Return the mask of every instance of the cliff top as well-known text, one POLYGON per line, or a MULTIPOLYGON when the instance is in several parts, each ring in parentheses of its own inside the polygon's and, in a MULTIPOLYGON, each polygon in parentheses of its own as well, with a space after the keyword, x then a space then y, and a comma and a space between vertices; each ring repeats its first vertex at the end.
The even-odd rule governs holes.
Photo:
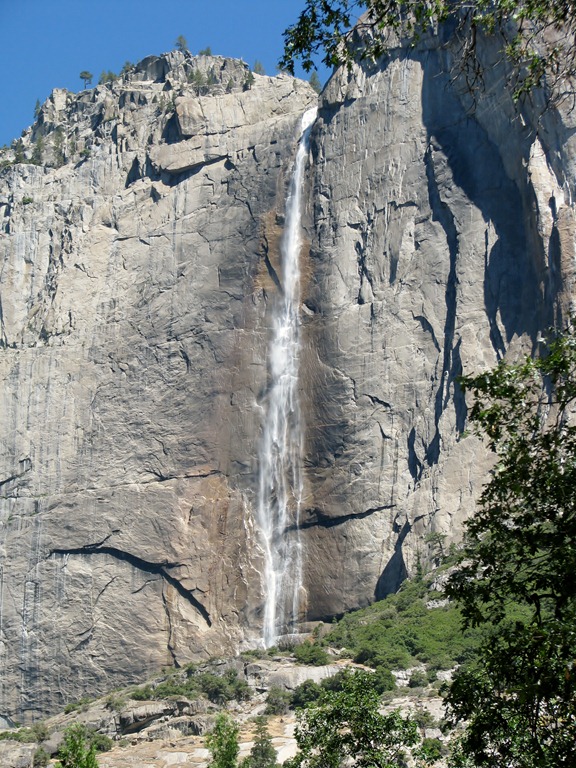
POLYGON ((70 162, 83 161, 103 139, 116 138, 119 126, 135 122, 127 115, 139 111, 138 123, 147 112, 148 122, 161 126, 160 134, 147 137, 146 144, 174 143, 183 137, 175 115, 179 99, 200 100, 221 96, 227 102, 218 111, 238 103, 241 95, 253 90, 263 97, 266 90, 278 94, 280 101, 285 100, 286 90, 309 88, 308 84, 281 73, 274 77, 253 73, 244 61, 217 55, 194 55, 187 51, 173 51, 159 55, 149 55, 133 66, 126 66, 120 75, 109 74, 107 81, 77 93, 57 87, 37 110, 36 121, 6 148, 0 150, 0 169, 23 163, 55 168, 70 162))

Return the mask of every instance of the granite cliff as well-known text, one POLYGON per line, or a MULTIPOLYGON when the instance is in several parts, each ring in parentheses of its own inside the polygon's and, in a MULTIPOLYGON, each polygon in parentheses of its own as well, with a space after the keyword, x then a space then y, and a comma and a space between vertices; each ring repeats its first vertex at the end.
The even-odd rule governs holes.
MULTIPOLYGON (((154 672, 163 664, 177 664, 255 644, 261 636, 263 594, 262 551, 255 523, 259 444, 266 387, 271 305, 283 282, 278 250, 287 188, 302 114, 317 98, 306 84, 283 75, 247 82, 245 65, 226 59, 173 53, 144 60, 121 80, 77 94, 55 91, 19 144, 3 156, 8 163, 0 177, 0 430, 0 714, 32 719, 84 694, 95 694, 154 672)), ((490 463, 479 440, 465 433, 466 405, 454 379, 461 373, 492 365, 505 353, 535 349, 540 331, 570 312, 574 275, 573 221, 574 145, 571 113, 537 103, 515 106, 489 44, 484 45, 485 87, 474 103, 440 38, 429 38, 416 49, 395 48, 385 62, 335 73, 320 99, 308 174, 303 251, 301 397, 306 424, 302 531, 307 620, 322 619, 369 602, 395 589, 419 558, 431 558, 434 546, 458 539, 490 463)))

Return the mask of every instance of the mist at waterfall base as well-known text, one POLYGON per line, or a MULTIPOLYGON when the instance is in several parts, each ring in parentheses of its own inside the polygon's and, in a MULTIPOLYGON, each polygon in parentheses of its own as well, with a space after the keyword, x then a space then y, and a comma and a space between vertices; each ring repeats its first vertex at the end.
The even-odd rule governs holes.
POLYGON ((302 580, 303 556, 300 532, 300 517, 303 487, 301 468, 304 431, 298 393, 300 349, 300 270, 302 189, 309 150, 309 137, 317 112, 315 107, 304 114, 285 212, 285 227, 281 245, 282 275, 281 288, 273 313, 272 336, 269 351, 269 384, 259 456, 259 478, 257 514, 265 560, 263 579, 265 595, 262 642, 266 648, 274 645, 278 637, 295 631, 304 595, 302 580))

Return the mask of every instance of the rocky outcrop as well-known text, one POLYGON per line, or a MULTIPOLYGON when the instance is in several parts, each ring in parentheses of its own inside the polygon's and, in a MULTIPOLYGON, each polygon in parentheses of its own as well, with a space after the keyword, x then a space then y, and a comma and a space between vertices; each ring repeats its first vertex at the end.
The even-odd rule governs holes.
POLYGON ((541 330, 564 323, 574 303, 574 116, 567 108, 551 106, 537 92, 528 103, 516 104, 506 84, 506 71, 493 40, 478 40, 477 50, 484 75, 483 87, 471 92, 446 29, 446 36, 425 37, 416 49, 398 45, 382 63, 337 72, 325 90, 313 136, 314 176, 310 207, 312 226, 304 320, 307 337, 305 390, 307 397, 307 585, 313 585, 309 618, 328 616, 393 591, 417 563, 461 536, 463 520, 472 513, 490 462, 481 442, 466 432, 466 404, 456 377, 492 366, 506 354, 536 351, 541 330))
POLYGON ((28 159, 42 146, 43 165, 15 163, 3 171, 0 195, 1 333, 0 558, 0 658, 3 713, 25 712, 29 718, 162 667, 235 649, 245 636, 257 643, 262 592, 258 543, 250 513, 260 419, 256 404, 266 378, 266 292, 275 286, 270 276, 287 180, 303 112, 317 97, 307 84, 284 75, 274 78, 254 75, 254 85, 245 91, 246 65, 231 60, 174 53, 146 60, 120 80, 76 95, 56 90, 19 147, 28 159))
MULTIPOLYGON (((115 82, 76 95, 55 90, 33 127, 5 155, 0 185, 0 431, 0 715, 34 718, 88 692, 96 694, 160 668, 257 643, 262 625, 262 554, 254 521, 259 438, 266 391, 270 306, 282 283, 278 251, 287 183, 302 114, 317 98, 306 84, 283 75, 248 82, 245 64, 224 59, 175 53, 146 60, 115 82)), ((518 107, 510 95, 490 41, 478 42, 485 73, 484 90, 473 99, 442 37, 430 37, 415 49, 395 48, 382 63, 337 72, 324 92, 312 138, 303 276, 301 391, 306 424, 304 515, 302 521, 307 619, 329 617, 392 592, 413 566, 459 538, 491 462, 478 438, 466 433, 466 405, 456 377, 492 365, 505 354, 536 350, 541 329, 562 321, 572 306, 574 279, 574 125, 569 111, 534 102, 518 107)))

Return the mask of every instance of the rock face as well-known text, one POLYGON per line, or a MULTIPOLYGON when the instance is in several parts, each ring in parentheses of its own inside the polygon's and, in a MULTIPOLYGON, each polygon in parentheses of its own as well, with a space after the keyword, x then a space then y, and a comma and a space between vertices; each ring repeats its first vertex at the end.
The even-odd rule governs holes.
POLYGON ((463 522, 472 512, 491 461, 478 438, 466 434, 466 404, 455 378, 493 366, 503 356, 536 351, 539 333, 554 323, 562 326, 574 304, 574 116, 564 109, 547 108, 539 93, 525 106, 516 106, 506 86, 506 74, 493 41, 479 39, 478 50, 485 75, 484 89, 472 96, 447 39, 425 38, 416 50, 398 46, 382 65, 337 72, 325 90, 313 136, 313 191, 310 198, 311 240, 304 318, 306 335, 307 456, 306 583, 310 590, 309 619, 329 616, 392 592, 416 565, 461 536, 463 522))
MULTIPOLYGON (((270 304, 281 283, 278 249, 286 191, 302 114, 317 98, 308 85, 287 77, 258 77, 249 89, 245 65, 225 59, 174 54, 147 59, 120 80, 76 95, 57 90, 7 160, 34 159, 39 165, 10 163, 0 176, 0 375, 3 383, 0 413, 0 715, 35 718, 87 693, 95 694, 175 664, 256 643, 262 623, 262 555, 254 522, 258 447, 265 390, 270 304)), ((458 374, 493 365, 506 352, 536 349, 539 330, 567 316, 574 282, 574 130, 562 110, 514 106, 489 44, 484 44, 485 90, 474 105, 441 40, 429 39, 408 54, 399 46, 381 65, 336 73, 322 97, 315 127, 306 226, 309 246, 302 252, 303 302, 302 402, 306 417, 304 544, 308 620, 328 617, 393 591, 418 560, 460 536, 463 519, 470 514, 490 461, 478 439, 465 434, 466 405, 455 381, 458 374)))
POLYGON ((307 84, 289 77, 256 77, 252 88, 243 90, 248 69, 239 61, 175 54, 146 60, 120 81, 75 95, 57 91, 44 106, 38 122, 22 141, 27 157, 42 146, 44 166, 16 164, 4 170, 0 195, 1 330, 0 371, 3 395, 0 419, 1 571, 0 655, 2 698, 0 712, 36 715, 170 664, 234 650, 246 634, 253 645, 259 636, 258 612, 261 608, 260 557, 251 514, 260 416, 255 403, 266 382, 266 292, 275 286, 270 276, 289 173, 303 113, 317 97, 307 84))

